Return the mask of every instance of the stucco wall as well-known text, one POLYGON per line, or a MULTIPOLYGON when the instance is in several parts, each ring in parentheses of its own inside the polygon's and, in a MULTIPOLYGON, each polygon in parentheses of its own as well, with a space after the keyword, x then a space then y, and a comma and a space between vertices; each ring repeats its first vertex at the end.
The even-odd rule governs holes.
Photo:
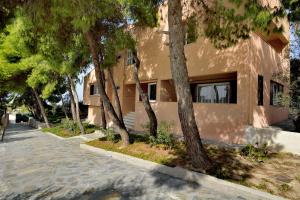
MULTIPOLYGON (((185 49, 186 53, 189 77, 191 81, 207 76, 232 72, 237 72, 237 104, 204 104, 194 103, 196 119, 200 133, 203 138, 220 140, 233 143, 241 143, 245 142, 244 132, 247 125, 253 125, 256 127, 263 127, 273 123, 287 118, 287 109, 270 106, 269 103, 270 86, 269 82, 272 76, 272 73, 280 68, 281 59, 278 53, 258 35, 252 34, 250 39, 242 42, 233 47, 223 50, 216 50, 208 39, 199 38, 197 42, 186 45, 185 49), (257 75, 260 74, 264 76, 264 106, 257 107, 257 75)), ((157 82, 157 102, 151 104, 157 115, 159 121, 173 122, 174 133, 180 134, 181 130, 177 112, 177 106, 176 102, 160 102, 170 98, 163 95, 161 91, 171 86, 160 81, 171 80, 171 75, 169 57, 168 37, 163 31, 167 30, 166 8, 162 8, 160 14, 164 16, 160 20, 161 25, 159 28, 149 29, 136 29, 135 31, 138 42, 137 48, 141 64, 139 75, 142 82, 157 82)), ((130 111, 135 110, 136 114, 135 129, 142 130, 141 125, 146 123, 148 119, 142 103, 138 100, 138 91, 135 91, 135 98, 132 98, 134 83, 132 66, 126 66, 126 51, 120 53, 120 57, 119 62, 114 69, 114 75, 117 84, 120 88, 119 93, 123 110, 125 114, 130 111), (127 85, 131 85, 129 91, 127 85)), ((84 103, 90 106, 88 119, 97 123, 98 111, 95 106, 99 106, 99 97, 95 96, 89 96, 89 83, 95 82, 94 70, 85 79, 84 103)), ((110 90, 110 95, 113 101, 113 96, 110 90)))
POLYGON ((270 81, 275 80, 280 83, 284 85, 284 90, 285 94, 288 94, 288 83, 279 80, 274 77, 274 74, 281 73, 289 73, 289 65, 283 61, 283 53, 279 54, 268 44, 264 41, 260 39, 260 37, 253 33, 251 42, 252 46, 251 53, 252 60, 251 77, 251 98, 252 96, 251 105, 253 112, 253 114, 250 125, 251 123, 255 127, 261 128, 262 127, 266 127, 270 125, 284 120, 288 118, 288 109, 283 107, 275 106, 270 105, 270 81), (263 106, 257 106, 257 88, 258 87, 257 80, 258 75, 262 75, 264 78, 264 102, 263 106))

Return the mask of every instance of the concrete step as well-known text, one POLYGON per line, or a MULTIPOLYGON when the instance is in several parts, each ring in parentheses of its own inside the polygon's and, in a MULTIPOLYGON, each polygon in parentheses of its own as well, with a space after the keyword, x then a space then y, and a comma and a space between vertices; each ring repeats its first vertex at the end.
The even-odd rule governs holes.
POLYGON ((125 121, 123 122, 127 121, 125 122, 133 122, 134 124, 135 120, 136 119, 129 118, 131 119, 127 118, 122 119, 125 121))
POLYGON ((124 116, 124 122, 127 129, 133 129, 135 124, 135 112, 130 112, 129 114, 128 112, 126 116, 124 116))

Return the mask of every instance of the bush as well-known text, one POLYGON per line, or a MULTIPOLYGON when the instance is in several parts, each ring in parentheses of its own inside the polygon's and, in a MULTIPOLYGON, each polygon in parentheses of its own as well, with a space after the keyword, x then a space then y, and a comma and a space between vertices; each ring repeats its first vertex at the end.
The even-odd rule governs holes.
POLYGON ((159 145, 161 144, 166 146, 169 148, 174 148, 175 144, 175 140, 172 134, 170 133, 171 129, 171 124, 169 124, 166 122, 161 122, 158 127, 157 133, 157 137, 156 138, 152 136, 149 137, 149 141, 150 145, 154 146, 159 145))
POLYGON ((104 129, 102 130, 106 137, 107 142, 108 141, 111 141, 115 143, 117 143, 119 139, 118 138, 114 133, 115 132, 111 129, 104 129))
POLYGON ((267 144, 265 144, 261 147, 256 147, 250 144, 249 144, 241 150, 241 155, 244 156, 245 156, 260 162, 261 161, 265 160, 268 156, 267 144))
POLYGON ((73 134, 76 130, 76 126, 77 126, 75 122, 69 119, 62 119, 61 122, 62 129, 63 128, 73 132, 73 134))

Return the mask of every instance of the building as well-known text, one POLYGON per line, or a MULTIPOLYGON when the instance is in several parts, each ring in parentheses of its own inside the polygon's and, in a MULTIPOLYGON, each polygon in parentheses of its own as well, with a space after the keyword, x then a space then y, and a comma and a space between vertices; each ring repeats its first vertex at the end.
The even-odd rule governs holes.
MULTIPOLYGON (((284 32, 267 35, 257 32, 251 33, 250 39, 242 41, 235 46, 224 50, 217 50, 208 39, 198 38, 196 42, 187 44, 185 48, 196 119, 200 133, 202 138, 234 143, 245 143, 245 130, 247 126, 264 127, 288 119, 288 109, 278 105, 277 93, 288 92, 288 87, 284 82, 277 79, 273 75, 289 70, 289 66, 284 64, 283 51, 289 43, 289 25, 286 19, 280 22, 284 27, 284 32)), ((176 95, 170 71, 168 37, 164 32, 168 30, 166 11, 166 6, 161 6, 160 13, 163 17, 158 28, 152 29, 134 30, 138 41, 138 51, 141 62, 141 67, 139 75, 144 91, 148 93, 153 108, 159 121, 165 121, 173 124, 173 132, 181 135, 181 129, 177 111, 176 95)), ((120 54, 119 63, 113 68, 113 72, 117 86, 123 112, 128 127, 137 130, 143 130, 142 125, 147 123, 148 119, 134 82, 133 77, 132 54, 126 50, 120 54)), ((84 79, 84 103, 89 106, 88 121, 100 125, 99 98, 95 85, 95 74, 93 70, 84 79)), ((109 96, 113 103, 114 98, 111 86, 107 81, 106 87, 109 96)), ((275 22, 270 26, 276 26, 275 22)))

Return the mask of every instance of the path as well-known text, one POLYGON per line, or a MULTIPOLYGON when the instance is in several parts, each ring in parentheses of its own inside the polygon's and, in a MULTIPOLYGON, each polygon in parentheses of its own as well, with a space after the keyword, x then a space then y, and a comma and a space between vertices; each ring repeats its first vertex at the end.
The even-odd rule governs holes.
POLYGON ((80 139, 61 140, 33 129, 20 125, 13 125, 9 129, 4 143, 0 143, 0 199, 83 199, 164 199, 259 199, 254 196, 244 196, 243 192, 235 191, 236 192, 223 191, 221 187, 217 185, 213 188, 209 188, 204 185, 197 185, 185 182, 168 176, 153 172, 149 172, 141 168, 107 157, 97 155, 79 148, 80 139))

